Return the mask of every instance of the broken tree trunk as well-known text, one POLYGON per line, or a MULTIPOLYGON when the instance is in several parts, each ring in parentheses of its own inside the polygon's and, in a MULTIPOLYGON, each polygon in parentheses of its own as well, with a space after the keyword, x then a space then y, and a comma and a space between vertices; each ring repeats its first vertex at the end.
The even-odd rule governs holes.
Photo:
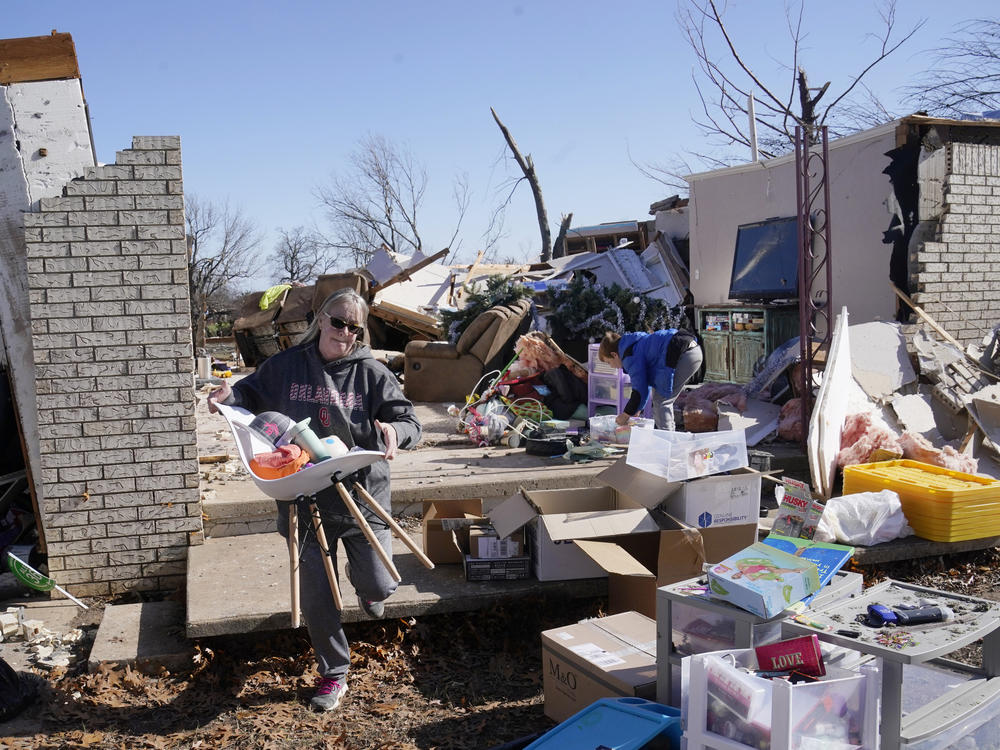
POLYGON ((573 214, 571 213, 562 216, 561 222, 553 248, 552 255, 553 258, 563 257, 566 253, 565 248, 565 238, 572 221, 573 214))
POLYGON ((502 122, 493 108, 491 106, 491 112, 524 176, 531 188, 535 203, 542 243, 540 260, 544 262, 552 258, 551 232, 548 223, 546 210, 544 204, 540 187, 531 156, 523 156, 508 129, 502 122))

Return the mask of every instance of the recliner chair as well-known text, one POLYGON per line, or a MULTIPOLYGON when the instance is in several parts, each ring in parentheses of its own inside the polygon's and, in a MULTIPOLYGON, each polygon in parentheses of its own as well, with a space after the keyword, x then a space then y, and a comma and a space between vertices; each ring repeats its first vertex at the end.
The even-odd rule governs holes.
POLYGON ((404 393, 411 401, 462 401, 475 389, 478 382, 486 372, 503 368, 513 358, 515 339, 530 328, 530 299, 523 298, 507 305, 497 305, 483 312, 471 322, 455 344, 443 341, 411 341, 405 346, 404 393))

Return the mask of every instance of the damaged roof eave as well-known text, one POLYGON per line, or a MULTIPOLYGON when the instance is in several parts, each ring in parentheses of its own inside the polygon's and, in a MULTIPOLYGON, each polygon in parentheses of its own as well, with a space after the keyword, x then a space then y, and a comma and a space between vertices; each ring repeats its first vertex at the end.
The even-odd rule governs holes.
MULTIPOLYGON (((829 149, 833 150, 880 137, 886 134, 912 125, 941 126, 964 128, 1000 128, 1000 120, 960 120, 915 114, 910 114, 875 127, 829 141, 829 149)), ((794 161, 795 157, 793 152, 770 159, 745 163, 687 175, 682 178, 689 184, 704 179, 773 167, 794 161)))
MULTIPOLYGON (((736 165, 687 175, 682 178, 689 184, 706 179, 772 168, 781 165, 794 162, 796 155, 792 152, 770 159, 736 165)), ((830 151, 870 140, 876 139, 894 131, 907 118, 901 118, 868 130, 831 140, 829 144, 830 151)))

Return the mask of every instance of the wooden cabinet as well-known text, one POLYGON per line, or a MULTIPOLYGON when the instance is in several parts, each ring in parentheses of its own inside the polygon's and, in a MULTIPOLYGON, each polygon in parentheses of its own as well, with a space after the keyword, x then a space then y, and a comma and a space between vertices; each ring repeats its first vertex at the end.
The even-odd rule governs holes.
POLYGON ((709 381, 739 383, 749 382, 753 377, 756 363, 786 341, 798 335, 798 304, 768 306, 728 305, 698 307, 696 311, 698 328, 702 339, 706 366, 705 379, 709 381))

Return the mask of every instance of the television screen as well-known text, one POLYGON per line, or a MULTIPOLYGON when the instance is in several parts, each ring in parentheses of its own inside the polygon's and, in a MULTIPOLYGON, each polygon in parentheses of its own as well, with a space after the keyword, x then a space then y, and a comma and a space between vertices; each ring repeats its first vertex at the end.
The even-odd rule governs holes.
POLYGON ((798 289, 798 272, 799 246, 797 217, 770 219, 738 226, 729 294, 730 299, 745 301, 762 301, 797 298, 798 289))

